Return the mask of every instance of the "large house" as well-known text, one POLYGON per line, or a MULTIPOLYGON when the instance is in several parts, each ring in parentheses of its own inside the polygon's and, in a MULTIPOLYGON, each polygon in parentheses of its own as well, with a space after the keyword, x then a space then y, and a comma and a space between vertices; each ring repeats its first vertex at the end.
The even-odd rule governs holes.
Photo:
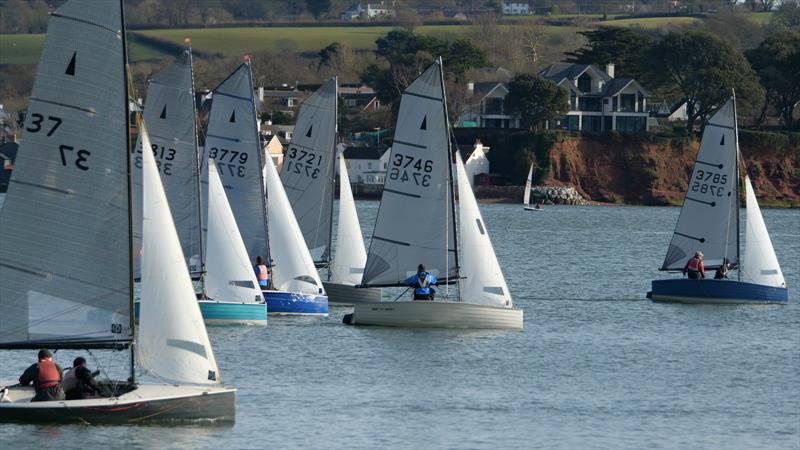
POLYGON ((614 64, 607 64, 605 72, 594 65, 559 63, 551 65, 540 71, 539 75, 568 90, 569 96, 570 111, 559 120, 548 123, 548 127, 578 131, 588 131, 597 132, 614 130, 620 132, 640 132, 649 130, 648 119, 649 113, 647 102, 648 92, 633 78, 614 78, 614 64))
POLYGON ((509 92, 507 85, 501 82, 493 81, 485 82, 471 82, 467 85, 469 104, 468 110, 459 118, 459 127, 494 128, 519 128, 519 118, 506 112, 504 101, 509 92))
POLYGON ((369 184, 382 185, 384 181, 388 165, 388 159, 391 152, 385 147, 347 147, 344 151, 344 155, 349 177, 351 183, 362 184, 369 184))
POLYGON ((357 19, 371 20, 376 19, 384 19, 393 17, 395 15, 394 6, 394 2, 386 2, 382 1, 379 3, 353 4, 348 10, 341 13, 339 18, 343 21, 349 21, 357 19))
POLYGON ((502 15, 527 15, 531 14, 530 6, 528 2, 518 2, 502 1, 502 15))

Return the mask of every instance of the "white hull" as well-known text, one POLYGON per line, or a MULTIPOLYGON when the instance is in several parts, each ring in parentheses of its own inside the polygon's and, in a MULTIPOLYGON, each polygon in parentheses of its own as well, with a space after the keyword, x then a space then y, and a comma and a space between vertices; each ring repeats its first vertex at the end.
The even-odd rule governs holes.
POLYGON ((371 325, 401 327, 439 328, 486 329, 500 329, 521 330, 523 326, 523 310, 455 302, 429 301, 400 301, 396 302, 384 302, 378 305, 360 304, 356 305, 350 322, 355 325, 371 325))
MULTIPOLYGON (((0 421, 37 422, 70 422, 110 424, 125 424, 148 422, 207 420, 230 422, 235 420, 235 389, 211 386, 140 385, 136 389, 116 397, 40 402, 30 402, 35 393, 33 387, 12 387, 0 392, 0 421)), ((17 381, 5 381, 2 385, 12 385, 17 381)))
POLYGON ((540 212, 544 209, 540 208, 529 207, 526 206, 522 208, 527 211, 533 211, 540 212))
POLYGON ((323 282, 324 289, 328 296, 329 305, 340 306, 352 306, 356 304, 375 303, 381 302, 382 292, 381 288, 357 288, 351 285, 329 282, 323 282))

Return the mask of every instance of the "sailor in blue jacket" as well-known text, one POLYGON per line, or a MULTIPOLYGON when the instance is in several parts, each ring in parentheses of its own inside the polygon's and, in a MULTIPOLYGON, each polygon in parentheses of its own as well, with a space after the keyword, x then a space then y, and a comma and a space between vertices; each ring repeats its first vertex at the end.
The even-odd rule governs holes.
POLYGON ((435 276, 427 272, 423 264, 419 264, 418 269, 418 273, 407 278, 403 283, 414 288, 414 300, 434 300, 434 295, 436 291, 431 286, 436 285, 438 280, 435 276))

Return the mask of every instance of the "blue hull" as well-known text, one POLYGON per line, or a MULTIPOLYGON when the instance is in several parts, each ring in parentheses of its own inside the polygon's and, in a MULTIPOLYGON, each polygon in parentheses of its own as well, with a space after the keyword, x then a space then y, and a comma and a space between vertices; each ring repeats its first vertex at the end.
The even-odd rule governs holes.
MULTIPOLYGON (((219 302, 211 300, 202 300, 198 302, 205 325, 235 325, 242 324, 267 325, 267 307, 265 303, 245 303, 219 302)), ((139 308, 139 302, 134 303, 134 314, 138 320, 139 308)))
POLYGON ((269 314, 300 315, 328 315, 328 297, 323 295, 304 294, 281 291, 261 291, 264 297, 266 302, 269 314))
POLYGON ((647 295, 655 302, 699 303, 724 304, 766 304, 773 303, 784 304, 788 302, 788 289, 726 279, 722 280, 706 279, 669 279, 652 281, 652 291, 647 295))

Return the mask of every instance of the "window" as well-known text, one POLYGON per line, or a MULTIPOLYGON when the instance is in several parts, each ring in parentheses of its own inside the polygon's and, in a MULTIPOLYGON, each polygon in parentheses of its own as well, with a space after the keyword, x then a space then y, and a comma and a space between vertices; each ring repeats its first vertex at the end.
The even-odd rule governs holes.
POLYGON ((484 114, 503 114, 503 98, 487 98, 484 103, 484 114))
POLYGON ((618 132, 625 133, 631 133, 642 132, 646 130, 646 117, 617 117, 616 122, 616 128, 618 132))
POLYGON ((383 169, 386 170, 388 169, 388 164, 384 162, 383 165, 383 169))
POLYGON ((370 169, 372 169, 372 162, 368 162, 367 164, 367 168, 370 169))
POLYGON ((620 98, 620 106, 618 110, 621 112, 635 112, 636 94, 621 94, 619 98, 620 98))
POLYGON ((287 98, 287 106, 289 107, 293 107, 294 105, 294 99, 289 98, 288 100, 287 98))
POLYGON ((583 111, 601 111, 602 106, 599 98, 595 97, 580 97, 579 100, 579 106, 578 110, 583 111))
POLYGON ((585 93, 591 92, 591 86, 592 78, 587 74, 585 73, 579 77, 577 85, 579 90, 585 93))

